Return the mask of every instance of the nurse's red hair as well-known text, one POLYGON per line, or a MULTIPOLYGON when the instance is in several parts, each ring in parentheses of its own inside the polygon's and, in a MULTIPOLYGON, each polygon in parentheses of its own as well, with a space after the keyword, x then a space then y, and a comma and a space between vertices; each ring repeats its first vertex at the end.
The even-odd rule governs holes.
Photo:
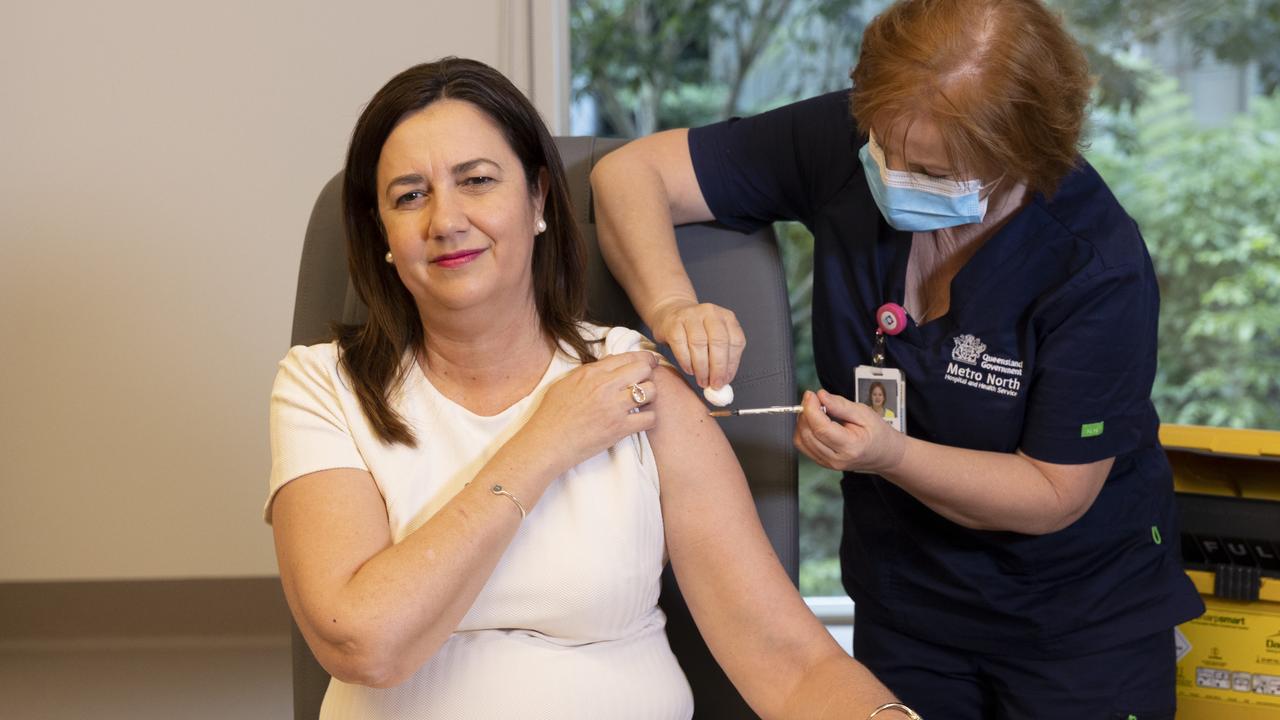
POLYGON ((1084 53, 1064 28, 1061 18, 1037 0, 900 0, 874 19, 865 30, 859 62, 853 71, 852 112, 862 133, 875 127, 877 138, 887 137, 889 127, 927 117, 937 124, 953 167, 965 176, 991 180, 1004 175, 1026 182, 1030 189, 1050 195, 1077 161, 1091 81, 1084 53))

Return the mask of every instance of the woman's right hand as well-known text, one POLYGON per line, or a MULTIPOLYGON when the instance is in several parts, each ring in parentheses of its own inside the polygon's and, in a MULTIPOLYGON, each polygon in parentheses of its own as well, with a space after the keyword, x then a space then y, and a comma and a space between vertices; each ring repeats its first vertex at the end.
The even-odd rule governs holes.
POLYGON ((685 373, 693 376, 700 387, 720 388, 732 381, 736 374, 747 341, 735 314, 726 308, 709 303, 699 303, 685 298, 661 302, 651 313, 652 320, 651 327, 656 341, 669 345, 676 361, 685 373))
POLYGON ((656 414, 649 407, 658 394, 652 378, 659 356, 652 352, 642 350, 615 354, 575 368, 550 386, 526 427, 529 431, 539 433, 541 446, 559 448, 564 454, 560 463, 567 469, 611 447, 626 436, 651 429, 656 423, 656 414))

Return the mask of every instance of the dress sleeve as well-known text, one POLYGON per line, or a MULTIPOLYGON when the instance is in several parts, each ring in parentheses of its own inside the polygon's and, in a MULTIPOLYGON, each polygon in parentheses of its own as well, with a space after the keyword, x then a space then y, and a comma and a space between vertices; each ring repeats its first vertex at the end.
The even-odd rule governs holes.
POLYGON ((658 352, 655 344, 638 331, 624 327, 619 326, 609 328, 604 333, 604 350, 601 357, 639 350, 646 350, 652 352, 658 352))
POLYGON ((1053 305, 1061 309, 1039 343, 1029 391, 1029 400, 1020 446, 1025 454, 1048 463, 1083 464, 1125 454, 1147 442, 1157 419, 1150 398, 1156 366, 1158 290, 1152 273, 1131 267, 1117 267, 1103 271, 1068 288, 1053 305))
POLYGON ((811 98, 748 118, 736 118, 690 130, 688 142, 697 181, 710 210, 719 222, 737 230, 751 231, 777 220, 809 220, 814 210, 847 183, 853 173, 862 171, 856 155, 860 144, 848 103, 848 90, 811 98))
POLYGON ((341 401, 336 351, 331 344, 311 347, 295 346, 280 363, 271 394, 269 420, 272 463, 269 481, 269 493, 264 509, 264 520, 271 522, 272 502, 279 489, 292 480, 308 473, 335 468, 368 469, 353 439, 341 401))

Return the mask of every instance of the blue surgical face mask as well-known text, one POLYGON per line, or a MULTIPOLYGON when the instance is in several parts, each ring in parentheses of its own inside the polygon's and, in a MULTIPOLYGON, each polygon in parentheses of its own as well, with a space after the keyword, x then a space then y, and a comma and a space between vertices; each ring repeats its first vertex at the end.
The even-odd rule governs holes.
POLYGON ((891 226, 902 231, 924 232, 982 221, 987 207, 987 199, 979 196, 983 184, 978 180, 958 181, 931 177, 921 174, 887 169, 882 149, 870 135, 868 143, 861 148, 859 155, 874 199, 884 217, 891 226))

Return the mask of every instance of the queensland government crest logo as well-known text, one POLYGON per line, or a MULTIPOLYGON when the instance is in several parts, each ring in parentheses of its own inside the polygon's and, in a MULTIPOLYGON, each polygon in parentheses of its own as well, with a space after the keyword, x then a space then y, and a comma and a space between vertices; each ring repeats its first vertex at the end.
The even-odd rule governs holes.
POLYGON ((952 352, 952 357, 955 361, 973 365, 977 364, 978 359, 987 347, 980 339, 971 334, 964 334, 954 338, 955 346, 952 352))

